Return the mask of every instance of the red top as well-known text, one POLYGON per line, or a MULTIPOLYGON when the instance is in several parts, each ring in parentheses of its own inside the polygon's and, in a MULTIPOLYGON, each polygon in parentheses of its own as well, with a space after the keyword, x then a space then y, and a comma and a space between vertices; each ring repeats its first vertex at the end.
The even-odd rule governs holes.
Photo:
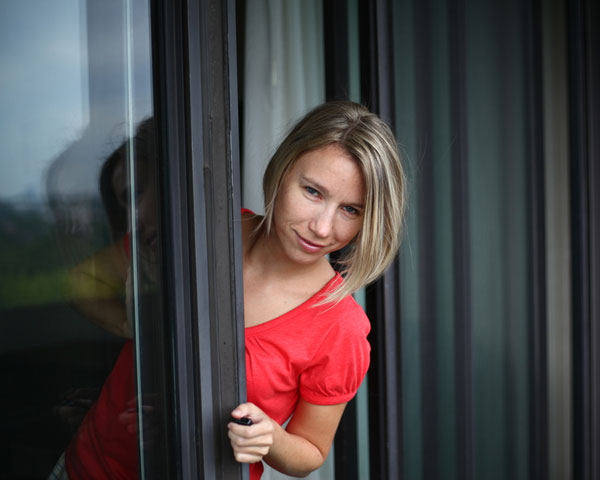
MULTIPOLYGON (((139 478, 138 467, 138 449, 137 434, 134 429, 133 433, 127 429, 128 425, 118 419, 122 413, 135 411, 134 401, 135 395, 135 383, 133 355, 134 351, 133 342, 130 340, 125 343, 113 368, 103 386, 97 401, 93 404, 66 450, 65 459, 65 468, 70 479, 85 480, 131 480, 139 478)), ((130 258, 130 233, 126 233, 122 241, 128 258, 130 258)))
POLYGON ((66 451, 65 464, 69 479, 86 480, 129 480, 138 478, 138 461, 137 434, 127 431, 127 425, 119 421, 119 415, 131 408, 131 402, 135 396, 135 381, 133 365, 133 342, 130 340, 125 343, 111 372, 104 384, 98 399, 88 412, 76 434, 71 441, 66 451))
MULTIPOLYGON (((361 307, 349 296, 334 305, 330 304, 315 306, 325 293, 332 290, 343 280, 337 273, 323 288, 307 301, 281 316, 256 326, 245 328, 247 387, 248 401, 254 403, 278 423, 283 424, 293 413, 300 397, 311 404, 330 405, 345 403, 354 397, 369 367, 370 347, 366 338, 370 328, 369 321, 361 307)), ((250 465, 251 480, 259 480, 264 467, 260 462, 250 465)))

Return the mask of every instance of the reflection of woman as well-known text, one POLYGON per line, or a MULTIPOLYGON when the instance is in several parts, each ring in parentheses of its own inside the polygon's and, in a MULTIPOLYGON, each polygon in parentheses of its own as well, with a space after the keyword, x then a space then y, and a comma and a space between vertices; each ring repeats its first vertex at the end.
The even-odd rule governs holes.
POLYGON ((346 403, 355 395, 369 365, 368 320, 350 294, 378 277, 389 264, 397 251, 404 207, 404 177, 395 140, 389 128, 376 116, 359 105, 348 102, 336 102, 323 105, 310 112, 289 134, 271 159, 264 176, 265 216, 261 217, 248 212, 243 213, 243 267, 248 401, 232 411, 234 419, 249 418, 253 425, 228 424, 229 434, 236 460, 251 464, 251 479, 261 478, 262 460, 288 475, 303 476, 322 465, 327 455, 346 403), (342 275, 334 273, 326 255, 342 249, 342 275), (285 430, 280 425, 292 416, 285 430))
MULTIPOLYGON (((127 340, 95 403, 91 407, 49 479, 138 479, 137 420, 135 396, 134 349, 132 340, 127 340)), ((130 196, 126 165, 129 144, 127 140, 109 157, 102 168, 100 181, 102 197, 109 220, 114 243, 98 252, 75 267, 70 272, 69 293, 74 306, 89 319, 112 333, 128 338, 132 336, 131 316, 126 305, 132 295, 129 261, 130 237, 128 233, 127 210, 130 196)), ((140 272, 145 284, 151 283, 157 248, 154 176, 156 165, 154 123, 151 117, 140 124, 133 142, 134 149, 137 190, 135 195, 136 207, 136 226, 140 252, 140 272)))
MULTIPOLYGON (((67 284, 67 295, 73 306, 88 319, 102 328, 120 337, 132 338, 132 329, 125 305, 125 288, 129 271, 129 255, 128 212, 130 196, 127 168, 128 141, 124 143, 114 151, 103 164, 100 176, 100 192, 110 226, 113 243, 97 252, 72 268, 69 273, 67 284)), ((135 136, 134 147, 136 163, 137 188, 135 193, 138 233, 142 241, 140 245, 143 251, 147 253, 144 258, 153 258, 156 246, 155 197, 152 179, 155 166, 154 135, 154 122, 152 117, 140 124, 135 136)))

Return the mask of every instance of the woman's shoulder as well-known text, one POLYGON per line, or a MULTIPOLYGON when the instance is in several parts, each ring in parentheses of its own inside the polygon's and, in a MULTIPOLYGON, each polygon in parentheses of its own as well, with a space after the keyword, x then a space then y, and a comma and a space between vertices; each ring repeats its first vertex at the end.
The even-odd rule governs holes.
POLYGON ((362 306, 354 299, 352 295, 349 295, 343 299, 339 303, 339 310, 343 315, 344 319, 351 319, 356 326, 360 328, 366 327, 370 327, 370 323, 368 318, 362 306))
MULTIPOLYGON (((362 335, 365 331, 370 331, 370 322, 362 306, 354 299, 352 295, 349 295, 336 302, 325 303, 315 306, 318 316, 323 316, 331 320, 333 325, 349 333, 358 333, 362 335)), ((330 289, 334 288, 343 280, 337 273, 330 285, 330 289)))

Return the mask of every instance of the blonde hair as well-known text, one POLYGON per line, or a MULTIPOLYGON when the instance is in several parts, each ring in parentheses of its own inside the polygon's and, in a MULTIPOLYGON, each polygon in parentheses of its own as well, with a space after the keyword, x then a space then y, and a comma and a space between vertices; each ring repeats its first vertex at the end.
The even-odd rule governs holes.
POLYGON ((344 101, 325 103, 317 107, 304 116, 288 134, 270 160, 263 178, 263 189, 265 204, 265 215, 259 227, 267 236, 272 231, 275 203, 283 179, 294 163, 302 154, 334 143, 354 158, 361 170, 365 185, 365 206, 361 231, 343 251, 343 256, 338 262, 342 267, 343 282, 327 296, 325 301, 338 301, 362 287, 376 280, 387 268, 393 260, 399 247, 405 207, 405 177, 395 137, 387 124, 363 106, 353 102, 344 101))

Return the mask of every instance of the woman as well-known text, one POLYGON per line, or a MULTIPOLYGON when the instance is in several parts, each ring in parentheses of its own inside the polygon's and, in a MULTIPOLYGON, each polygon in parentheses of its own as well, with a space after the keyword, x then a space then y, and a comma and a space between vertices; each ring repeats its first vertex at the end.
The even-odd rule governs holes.
POLYGON ((322 465, 327 456, 346 403, 355 395, 369 365, 368 320, 350 294, 381 276, 397 252, 404 208, 405 180, 395 139, 387 125, 364 107, 351 102, 332 102, 320 106, 307 114, 286 137, 270 161, 264 176, 265 217, 243 212, 243 268, 248 402, 238 406, 231 414, 234 419, 248 418, 253 425, 228 424, 230 441, 237 461, 251 464, 251 479, 259 479, 263 469, 261 460, 287 475, 304 476, 322 465), (331 266, 326 255, 341 250, 341 276, 331 266), (292 416, 285 430, 281 425, 292 416))
MULTIPOLYGON (((130 248, 132 227, 136 229, 139 252, 138 291, 154 292, 156 288, 157 248, 156 223, 156 188, 154 182, 158 159, 155 146, 155 126, 153 116, 139 123, 133 142, 127 139, 108 157, 101 170, 100 179, 100 192, 109 223, 113 243, 76 265, 69 273, 67 292, 74 307, 95 324, 114 334, 127 339, 95 402, 86 402, 87 411, 76 407, 83 404, 79 399, 67 398, 65 404, 58 407, 56 412, 63 416, 76 417, 80 424, 65 452, 61 456, 47 480, 139 478, 136 397, 134 362, 135 351, 132 336, 133 328, 131 315, 133 290, 130 268, 130 248), (130 202, 126 160, 132 142, 135 157, 136 189, 136 225, 129 225, 127 211, 130 202)), ((144 422, 146 439, 154 433, 152 420, 144 422)), ((153 412, 152 405, 143 405, 146 412, 153 412)))

